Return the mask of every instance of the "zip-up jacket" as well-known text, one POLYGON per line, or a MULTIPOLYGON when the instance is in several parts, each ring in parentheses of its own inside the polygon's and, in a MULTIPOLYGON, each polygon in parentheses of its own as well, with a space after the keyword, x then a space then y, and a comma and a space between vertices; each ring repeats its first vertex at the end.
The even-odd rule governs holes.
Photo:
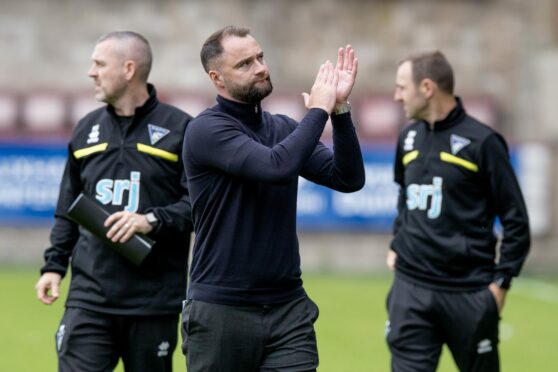
POLYGON ((507 144, 500 134, 466 114, 458 97, 457 104, 446 118, 434 124, 433 129, 424 121, 415 122, 403 129, 398 140, 394 170, 395 180, 400 186, 397 217, 394 224, 394 238, 390 247, 397 253, 396 273, 411 281, 431 287, 452 290, 476 289, 486 286, 491 282, 510 283, 511 278, 518 275, 529 250, 530 240, 528 217, 520 188, 509 159, 507 144), (496 264, 496 250, 497 238, 494 232, 495 217, 500 219, 503 230, 499 258, 496 264))
POLYGON ((196 238, 187 297, 195 300, 232 305, 262 305, 286 302, 303 296, 305 292, 302 286, 298 240, 296 234, 296 213, 298 182, 299 175, 311 181, 344 192, 356 191, 364 185, 364 166, 359 144, 349 113, 332 116, 334 152, 318 141, 328 118, 326 111, 317 108, 309 111, 300 124, 286 116, 262 112, 260 104, 242 104, 217 96, 217 105, 203 112, 188 125, 184 146, 184 156, 191 198, 196 238))
POLYGON ((71 138, 68 157, 60 189, 60 193, 55 215, 55 223, 51 233, 51 247, 45 251, 45 263, 40 272, 56 272, 64 276, 71 258, 72 275, 66 306, 83 308, 106 313, 128 315, 151 315, 174 314, 180 311, 186 285, 187 263, 191 229, 191 210, 181 154, 185 129, 191 117, 178 109, 158 101, 154 86, 148 85, 149 97, 143 106, 136 108, 134 116, 122 124, 111 106, 102 107, 86 115, 78 124, 71 138), (149 235, 157 243, 139 268, 125 259, 86 230, 67 218, 66 213, 70 205, 81 192, 96 198, 111 213, 123 210, 143 214, 152 212, 160 222, 149 235))

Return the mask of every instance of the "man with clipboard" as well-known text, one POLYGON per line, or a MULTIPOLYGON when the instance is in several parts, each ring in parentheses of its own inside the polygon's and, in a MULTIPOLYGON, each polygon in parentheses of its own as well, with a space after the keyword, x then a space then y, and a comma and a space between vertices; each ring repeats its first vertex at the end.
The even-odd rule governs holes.
POLYGON ((50 305, 59 297, 59 285, 71 262, 72 274, 65 312, 56 334, 59 371, 112 371, 121 357, 126 371, 172 371, 172 355, 177 342, 177 322, 186 285, 188 253, 191 230, 191 210, 182 160, 180 156, 186 126, 192 117, 174 107, 159 102, 153 85, 147 83, 152 61, 150 45, 143 36, 131 31, 115 31, 102 36, 97 42, 92 57, 93 62, 88 74, 95 82, 95 98, 108 104, 88 114, 78 123, 70 141, 68 159, 62 181, 50 246, 45 253, 45 262, 36 289, 39 300, 50 305), (138 255, 126 255, 122 249, 137 240, 138 234, 144 234, 156 241, 149 250, 138 255), (98 206, 108 212, 109 218, 93 219, 84 224, 80 217, 91 217, 98 206), (79 214, 80 194, 96 199, 79 214))

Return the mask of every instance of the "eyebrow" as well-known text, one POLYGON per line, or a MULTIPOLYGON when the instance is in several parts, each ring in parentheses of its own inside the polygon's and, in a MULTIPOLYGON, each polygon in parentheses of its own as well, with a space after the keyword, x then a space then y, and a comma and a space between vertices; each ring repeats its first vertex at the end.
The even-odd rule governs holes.
POLYGON ((263 57, 264 54, 263 51, 261 51, 255 56, 251 56, 241 60, 235 64, 235 68, 237 68, 241 66, 246 62, 249 62, 253 60, 258 58, 263 57))

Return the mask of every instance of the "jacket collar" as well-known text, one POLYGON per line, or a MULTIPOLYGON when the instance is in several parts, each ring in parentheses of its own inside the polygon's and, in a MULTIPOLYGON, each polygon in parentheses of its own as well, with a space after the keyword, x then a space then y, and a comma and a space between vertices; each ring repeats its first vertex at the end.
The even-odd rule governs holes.
MULTIPOLYGON (((134 116, 138 116, 138 115, 142 116, 152 110, 157 105, 158 101, 155 87, 151 84, 147 84, 147 87, 149 96, 145 103, 142 106, 136 107, 135 111, 134 116)), ((110 105, 107 105, 107 110, 110 114, 114 116, 118 116, 115 111, 114 107, 110 105)))
POLYGON ((257 125, 261 124, 263 116, 262 113, 261 103, 251 104, 241 103, 229 100, 219 95, 217 97, 217 104, 216 109, 222 112, 234 117, 244 124, 251 125, 257 125))
MULTIPOLYGON (((434 126, 434 131, 438 131, 453 127, 463 120, 466 114, 463 106, 460 97, 455 97, 456 101, 456 106, 450 111, 446 117, 442 119, 435 122, 433 128, 434 126)), ((429 126, 427 122, 423 121, 424 125, 429 126)))

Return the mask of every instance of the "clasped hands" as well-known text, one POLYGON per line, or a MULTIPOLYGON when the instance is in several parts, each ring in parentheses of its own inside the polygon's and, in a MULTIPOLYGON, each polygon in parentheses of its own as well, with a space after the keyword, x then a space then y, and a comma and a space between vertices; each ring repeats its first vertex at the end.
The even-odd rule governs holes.
POLYGON ((338 53, 337 62, 335 68, 329 60, 321 65, 313 85, 311 89, 310 94, 306 93, 302 93, 304 100, 307 109, 316 108, 320 108, 329 113, 329 114, 347 104, 349 96, 354 85, 357 73, 358 63, 354 50, 350 44, 343 48, 339 48, 338 53))

